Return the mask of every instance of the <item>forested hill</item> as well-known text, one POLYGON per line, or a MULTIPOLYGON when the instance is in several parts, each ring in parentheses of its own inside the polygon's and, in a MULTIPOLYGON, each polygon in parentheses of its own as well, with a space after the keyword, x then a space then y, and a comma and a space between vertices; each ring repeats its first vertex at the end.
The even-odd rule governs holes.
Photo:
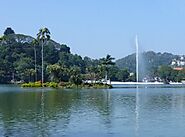
MULTIPOLYGON (((178 59, 182 56, 176 55, 174 55, 170 53, 159 53, 161 52, 157 53, 152 51, 147 51, 149 52, 143 52, 143 53, 139 55, 139 62, 140 66, 143 66, 144 64, 145 70, 147 70, 152 71, 150 70, 155 69, 162 65, 170 65, 173 59, 178 59)), ((116 65, 120 68, 126 68, 130 71, 135 72, 136 63, 135 63, 136 61, 135 54, 130 54, 132 55, 129 55, 123 58, 116 61, 116 65)))
MULTIPOLYGON (((35 71, 34 73, 35 65, 35 58, 34 58, 36 55, 37 78, 37 80, 40 80, 41 76, 41 47, 38 43, 36 44, 33 43, 34 38, 30 36, 21 34, 16 34, 11 28, 7 28, 4 33, 4 35, 0 37, 0 83, 8 83, 13 79, 17 80, 32 81, 34 80, 35 71), (36 54, 35 56, 34 54, 35 52, 36 54), (35 50, 36 52, 33 51, 35 50)), ((56 64, 57 63, 61 65, 61 66, 70 67, 76 66, 77 67, 84 67, 84 62, 81 56, 75 54, 75 55, 71 54, 70 49, 67 45, 63 44, 59 44, 51 39, 44 45, 44 56, 45 76, 47 81, 49 79, 49 75, 46 70, 46 68, 50 65, 56 64)))
MULTIPOLYGON (((36 38, 26 35, 20 34, 16 34, 11 28, 7 28, 4 33, 0 38, 0 83, 6 83, 22 81, 27 82, 32 81, 40 81, 43 67, 44 81, 45 82, 51 81, 56 82, 71 82, 76 84, 82 82, 82 80, 98 80, 96 81, 102 80, 106 77, 111 80, 126 81, 126 80, 130 81, 134 81, 135 79, 134 75, 130 76, 128 70, 124 69, 119 69, 114 63, 114 58, 109 55, 105 57, 98 59, 92 59, 88 57, 83 58, 79 55, 70 53, 70 49, 67 45, 58 43, 52 40, 52 35, 49 34, 49 38, 44 42, 36 38), (43 60, 44 64, 42 68, 42 54, 41 50, 43 44, 43 60)), ((43 30, 46 28, 40 29, 38 34, 43 30)))

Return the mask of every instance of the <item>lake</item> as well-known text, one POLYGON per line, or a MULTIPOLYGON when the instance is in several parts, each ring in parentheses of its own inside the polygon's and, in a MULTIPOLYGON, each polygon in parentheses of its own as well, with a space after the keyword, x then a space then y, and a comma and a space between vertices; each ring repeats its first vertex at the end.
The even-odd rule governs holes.
POLYGON ((185 88, 158 88, 131 88, 99 89, 66 90, 46 89, 25 89, 17 87, 5 85, 0 85, 0 136, 11 137, 36 137, 38 136, 43 137, 47 136, 56 137, 62 136, 69 137, 145 137, 181 137, 185 136, 185 88))

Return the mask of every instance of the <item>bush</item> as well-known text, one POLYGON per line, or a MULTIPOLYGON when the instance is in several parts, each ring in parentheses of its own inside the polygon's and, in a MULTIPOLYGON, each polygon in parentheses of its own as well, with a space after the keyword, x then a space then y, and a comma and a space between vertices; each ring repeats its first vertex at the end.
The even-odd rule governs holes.
MULTIPOLYGON (((28 83, 24 83, 20 86, 23 87, 42 87, 42 83, 40 82, 30 82, 28 83)), ((48 87, 57 88, 58 87, 58 83, 52 82, 45 82, 47 83, 43 83, 43 87, 48 87)))
POLYGON ((48 87, 57 88, 58 87, 58 83, 52 82, 50 82, 48 86, 48 87))

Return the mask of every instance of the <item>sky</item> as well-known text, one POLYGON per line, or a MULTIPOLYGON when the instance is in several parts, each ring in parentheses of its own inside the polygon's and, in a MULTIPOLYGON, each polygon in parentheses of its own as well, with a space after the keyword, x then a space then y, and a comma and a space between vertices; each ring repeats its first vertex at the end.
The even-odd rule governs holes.
POLYGON ((135 52, 135 36, 138 35, 140 50, 144 51, 169 52, 180 55, 185 54, 185 0, 0 0, 1 4, 0 11, 1 12, 0 19, 0 34, 2 35, 6 27, 10 27, 17 33, 26 34, 35 37, 39 29, 43 27, 47 27, 50 30, 52 39, 62 44, 67 44, 71 49, 72 53, 81 55, 82 57, 87 56, 94 58, 99 58, 104 57, 109 54, 117 59, 124 57, 135 52))

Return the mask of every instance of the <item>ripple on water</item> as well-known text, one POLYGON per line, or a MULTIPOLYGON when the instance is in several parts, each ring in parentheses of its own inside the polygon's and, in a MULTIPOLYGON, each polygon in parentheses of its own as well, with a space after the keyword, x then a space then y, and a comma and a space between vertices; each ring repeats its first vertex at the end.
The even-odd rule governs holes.
MULTIPOLYGON (((44 92, 44 96, 42 96, 41 92, 34 91, 12 92, 16 89, 7 89, 6 86, 4 91, 0 92, 0 136, 65 136, 69 137, 73 136, 77 137, 86 136, 117 137, 125 136, 152 137, 160 136, 177 137, 185 134, 184 128, 185 126, 185 90, 177 88, 146 88, 136 90, 131 88, 127 89, 94 90, 66 90, 48 91, 44 92)), ((0 90, 3 90, 2 86, 0 90)))

